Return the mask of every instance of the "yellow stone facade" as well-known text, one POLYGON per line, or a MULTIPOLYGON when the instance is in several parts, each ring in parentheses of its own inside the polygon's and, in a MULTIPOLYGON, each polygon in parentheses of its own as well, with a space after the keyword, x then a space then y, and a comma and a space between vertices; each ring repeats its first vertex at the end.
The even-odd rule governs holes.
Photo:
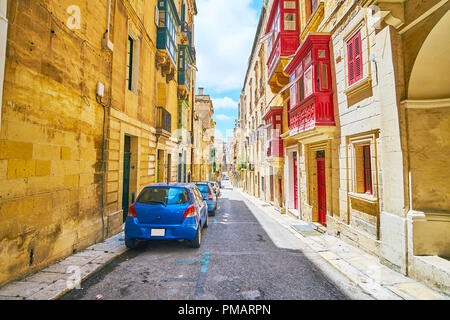
MULTIPOLYGON (((331 37, 329 45, 332 78, 335 126, 314 127, 295 134, 290 132, 288 119, 289 87, 266 81, 274 95, 267 99, 270 103, 261 106, 254 97, 254 61, 258 61, 257 50, 252 52, 241 100, 233 145, 235 149, 234 169, 241 168, 240 162, 249 161, 251 170, 246 166, 235 175, 234 184, 257 197, 270 202, 268 194, 261 188, 260 178, 264 171, 261 161, 261 137, 252 139, 253 132, 259 124, 257 114, 272 106, 283 106, 283 126, 284 158, 282 162, 283 188, 281 211, 291 214, 378 257, 380 261, 396 270, 424 281, 441 290, 446 290, 438 280, 447 277, 423 270, 438 270, 432 266, 425 266, 419 256, 449 257, 450 250, 449 225, 450 209, 448 198, 450 185, 448 147, 449 127, 449 70, 448 56, 449 48, 446 32, 450 23, 449 1, 367 1, 297 1, 300 47, 310 35, 326 35, 331 37), (347 44, 358 31, 361 35, 362 78, 353 85, 349 85, 347 44), (319 151, 325 160, 326 226, 318 226, 318 177, 316 157, 319 151), (363 160, 362 151, 364 146, 370 146, 370 154, 366 158, 370 161, 371 193, 364 192, 363 160), (294 179, 298 180, 298 199, 294 197, 294 179), (297 176, 294 175, 294 155, 297 156, 297 176)), ((267 28, 267 16, 276 0, 269 0, 261 15, 262 29, 267 28)), ((257 31, 258 47, 267 42, 263 32, 257 31)), ((275 69, 276 79, 283 79, 282 70, 275 69)))
MULTIPOLYGON (((187 115, 189 132, 194 103, 195 69, 190 67, 190 92, 179 95, 176 60, 171 71, 160 59, 161 50, 157 49, 157 1, 121 0, 117 1, 55 0, 34 1, 15 0, 7 2, 5 17, 8 21, 8 30, 1 114, 0 141, 0 215, 2 222, 0 229, 0 285, 40 269, 51 263, 121 231, 124 213, 124 183, 128 184, 129 205, 143 187, 158 180, 158 172, 162 170, 161 180, 175 182, 178 178, 178 109, 180 97, 188 102, 187 115), (171 130, 166 138, 158 132, 157 107, 161 107, 171 114, 171 130), (129 179, 125 178, 124 157, 129 154, 129 179), (171 165, 167 168, 167 156, 171 154, 171 165), (158 159, 158 149, 163 155, 163 159, 158 159), (103 95, 98 95, 103 86, 103 95)), ((185 11, 184 19, 192 31, 197 8, 194 0, 172 1, 178 15, 185 11)), ((187 142, 185 147, 190 175, 192 145, 187 142)), ((180 25, 177 31, 179 44, 183 43, 180 25)))

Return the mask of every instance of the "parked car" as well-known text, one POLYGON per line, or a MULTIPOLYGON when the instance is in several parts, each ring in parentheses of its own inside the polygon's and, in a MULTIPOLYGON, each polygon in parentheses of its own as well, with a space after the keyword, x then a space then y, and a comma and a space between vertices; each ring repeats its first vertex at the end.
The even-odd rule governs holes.
POLYGON ((202 195, 204 200, 206 200, 206 201, 208 208, 208 212, 210 216, 215 216, 217 207, 218 197, 214 186, 213 183, 207 182, 197 182, 196 184, 202 195))
POLYGON ((149 185, 141 191, 134 204, 130 205, 125 225, 125 243, 127 247, 133 249, 137 247, 142 240, 189 240, 192 247, 199 248, 201 244, 201 230, 208 227, 208 207, 199 190, 195 184, 183 184, 179 183, 161 184, 162 183, 149 185))
POLYGON ((220 187, 218 183, 216 182, 210 182, 213 186, 216 193, 217 197, 220 197, 221 193, 220 187))

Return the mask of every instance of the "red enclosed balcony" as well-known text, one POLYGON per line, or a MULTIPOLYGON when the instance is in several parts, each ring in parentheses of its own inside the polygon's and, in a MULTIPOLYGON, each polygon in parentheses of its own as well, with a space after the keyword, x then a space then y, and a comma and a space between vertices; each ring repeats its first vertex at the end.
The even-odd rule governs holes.
POLYGON ((269 84, 273 93, 278 93, 283 87, 289 83, 289 76, 283 70, 289 61, 289 57, 295 53, 299 44, 299 33, 298 0, 274 0, 267 26, 266 35, 268 38, 268 49, 269 55, 267 64, 269 77, 269 84))
POLYGON ((290 77, 290 82, 295 84, 290 88, 289 123, 290 137, 310 130, 322 131, 316 129, 322 127, 335 127, 333 99, 332 82, 329 45, 330 35, 309 35, 297 52, 295 56, 286 67, 285 71, 290 77))
POLYGON ((282 115, 283 109, 282 107, 271 107, 268 111, 263 118, 267 126, 268 147, 267 148, 267 158, 271 159, 276 158, 282 158, 284 153, 284 148, 283 141, 281 138, 281 134, 283 131, 282 115))

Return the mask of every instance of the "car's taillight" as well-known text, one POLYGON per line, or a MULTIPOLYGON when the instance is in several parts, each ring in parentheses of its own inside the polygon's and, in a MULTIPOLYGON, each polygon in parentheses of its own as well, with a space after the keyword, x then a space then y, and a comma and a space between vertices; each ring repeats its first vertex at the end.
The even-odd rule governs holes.
POLYGON ((212 193, 210 189, 209 194, 209 200, 213 200, 212 193))
POLYGON ((129 208, 128 212, 128 216, 133 217, 137 218, 136 211, 133 203, 129 208))
POLYGON ((184 214, 183 218, 186 218, 195 217, 196 211, 196 210, 194 205, 190 205, 186 210, 184 214))

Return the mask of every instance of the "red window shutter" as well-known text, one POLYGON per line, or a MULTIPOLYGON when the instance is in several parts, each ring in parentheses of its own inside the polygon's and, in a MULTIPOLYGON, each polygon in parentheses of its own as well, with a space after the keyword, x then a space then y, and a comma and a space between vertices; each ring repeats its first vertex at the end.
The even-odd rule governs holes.
POLYGON ((361 79, 362 77, 362 67, 361 40, 361 36, 360 32, 358 32, 354 39, 354 44, 355 70, 355 82, 361 79))
POLYGON ((348 68, 349 86, 358 81, 362 78, 362 58, 361 35, 359 31, 352 39, 348 41, 347 45, 348 57, 348 68))
POLYGON ((354 63, 354 42, 352 38, 347 44, 348 58, 348 69, 349 85, 353 84, 355 82, 354 63))

